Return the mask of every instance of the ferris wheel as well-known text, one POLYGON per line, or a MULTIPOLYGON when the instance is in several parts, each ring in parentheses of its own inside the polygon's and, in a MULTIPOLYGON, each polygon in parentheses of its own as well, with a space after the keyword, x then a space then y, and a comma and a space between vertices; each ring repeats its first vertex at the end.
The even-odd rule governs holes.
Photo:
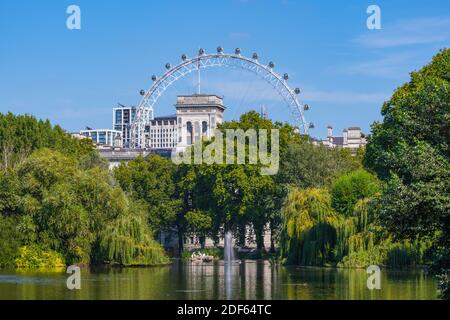
POLYGON ((299 129, 302 134, 307 134, 309 129, 314 127, 313 123, 308 123, 305 119, 304 112, 310 109, 308 105, 300 103, 298 96, 302 91, 298 88, 291 89, 288 84, 289 75, 285 72, 282 76, 274 71, 275 64, 271 61, 266 65, 259 62, 259 55, 254 52, 251 58, 241 55, 241 48, 236 48, 233 54, 225 53, 222 47, 218 47, 216 53, 210 54, 206 53, 204 49, 199 49, 197 57, 189 58, 184 53, 181 57, 181 61, 178 65, 172 66, 169 62, 164 67, 168 70, 160 77, 153 75, 152 78, 153 83, 150 89, 140 91, 142 99, 136 110, 135 116, 131 126, 131 137, 130 148, 141 148, 145 147, 145 128, 148 118, 148 109, 152 112, 154 107, 158 100, 170 86, 177 81, 194 72, 198 72, 198 90, 200 94, 200 70, 212 67, 230 67, 243 69, 253 73, 266 81, 283 99, 292 112, 295 121, 299 129))

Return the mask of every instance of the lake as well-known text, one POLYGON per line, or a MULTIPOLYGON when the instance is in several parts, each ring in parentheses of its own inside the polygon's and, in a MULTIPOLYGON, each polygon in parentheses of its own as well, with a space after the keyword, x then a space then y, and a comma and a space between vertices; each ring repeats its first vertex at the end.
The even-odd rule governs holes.
POLYGON ((434 277, 421 270, 397 271, 381 269, 381 290, 368 290, 366 284, 368 276, 365 270, 324 268, 294 267, 271 267, 268 261, 256 261, 246 260, 224 269, 224 262, 218 261, 211 264, 197 265, 176 260, 173 265, 162 267, 134 268, 90 268, 81 269, 81 290, 69 291, 66 286, 67 275, 64 270, 0 270, 0 300, 9 299, 76 299, 93 300, 116 299, 237 299, 390 299, 437 299, 437 283, 434 277))

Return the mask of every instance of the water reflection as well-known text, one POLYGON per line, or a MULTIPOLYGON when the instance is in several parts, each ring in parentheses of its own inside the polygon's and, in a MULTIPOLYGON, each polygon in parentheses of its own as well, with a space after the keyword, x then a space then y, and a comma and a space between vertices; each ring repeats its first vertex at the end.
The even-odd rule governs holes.
POLYGON ((19 271, 21 272, 0 270, 0 299, 86 299, 90 300, 119 299, 259 299, 427 299, 436 299, 436 283, 434 278, 421 271, 390 271, 382 270, 381 281, 381 290, 368 290, 366 286, 367 276, 365 270, 356 270, 325 268, 273 267, 266 262, 244 261, 240 263, 233 263, 225 268, 223 262, 205 265, 199 265, 176 262, 171 266, 147 268, 114 268, 82 269, 82 285, 80 291, 69 291, 66 287, 67 276, 63 270, 19 271))

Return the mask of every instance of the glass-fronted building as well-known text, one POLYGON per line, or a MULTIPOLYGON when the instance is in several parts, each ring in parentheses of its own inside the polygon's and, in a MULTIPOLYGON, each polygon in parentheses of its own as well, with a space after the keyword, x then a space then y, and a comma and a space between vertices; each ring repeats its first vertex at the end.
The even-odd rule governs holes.
POLYGON ((80 135, 82 135, 93 140, 94 143, 107 146, 118 147, 122 147, 122 133, 121 131, 106 129, 91 129, 89 130, 84 130, 80 131, 80 135))
MULTIPOLYGON (((135 119, 137 111, 137 107, 134 106, 130 107, 119 105, 119 107, 113 108, 113 126, 114 130, 122 132, 122 143, 124 147, 129 147, 131 139, 131 126, 135 119)), ((149 108, 144 108, 143 113, 143 118, 145 125, 149 125, 151 120, 153 120, 153 109, 149 108)))

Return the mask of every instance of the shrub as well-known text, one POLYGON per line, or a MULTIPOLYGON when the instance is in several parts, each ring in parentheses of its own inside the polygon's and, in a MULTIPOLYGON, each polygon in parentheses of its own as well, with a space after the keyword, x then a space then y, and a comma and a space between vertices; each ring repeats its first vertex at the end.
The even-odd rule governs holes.
POLYGON ((378 194, 381 190, 379 181, 375 176, 364 170, 358 170, 347 174, 343 175, 336 179, 332 185, 331 189, 332 203, 333 208, 340 213, 351 215, 354 209, 355 204, 360 200, 366 198, 371 198, 378 194))
POLYGON ((20 248, 18 256, 15 260, 15 266, 18 268, 49 268, 64 267, 65 265, 62 255, 54 251, 50 250, 42 250, 39 246, 35 245, 29 246, 24 246, 20 248))

